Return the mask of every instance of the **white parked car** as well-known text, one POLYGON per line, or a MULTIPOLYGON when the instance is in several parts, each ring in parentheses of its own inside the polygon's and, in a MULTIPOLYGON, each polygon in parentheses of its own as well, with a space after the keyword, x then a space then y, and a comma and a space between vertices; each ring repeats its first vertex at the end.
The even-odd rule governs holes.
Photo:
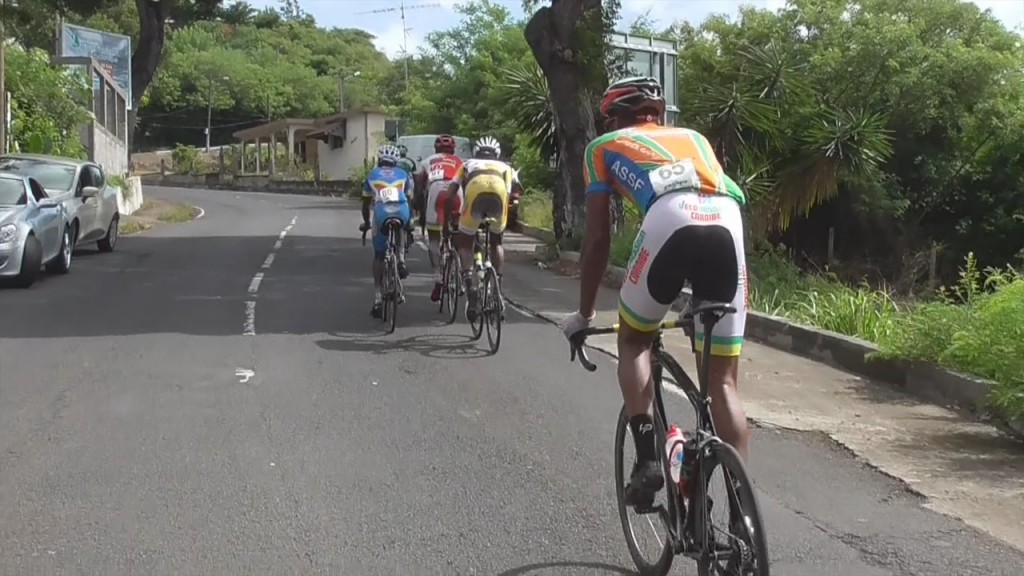
POLYGON ((108 252, 114 249, 118 239, 119 214, 116 187, 110 186, 102 168, 94 162, 56 156, 29 154, 9 154, 0 156, 0 171, 12 172, 33 179, 41 184, 49 197, 63 204, 68 216, 73 244, 72 249, 81 245, 96 242, 100 251, 108 252))

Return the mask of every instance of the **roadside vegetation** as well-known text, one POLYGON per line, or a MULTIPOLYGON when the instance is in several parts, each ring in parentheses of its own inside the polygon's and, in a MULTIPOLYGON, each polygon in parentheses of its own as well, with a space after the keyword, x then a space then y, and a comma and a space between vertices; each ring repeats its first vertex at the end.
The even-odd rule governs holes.
POLYGON ((157 199, 145 199, 142 205, 134 214, 121 217, 119 231, 122 236, 134 234, 151 228, 160 223, 177 223, 186 222, 194 219, 198 211, 195 207, 187 204, 170 202, 157 199))

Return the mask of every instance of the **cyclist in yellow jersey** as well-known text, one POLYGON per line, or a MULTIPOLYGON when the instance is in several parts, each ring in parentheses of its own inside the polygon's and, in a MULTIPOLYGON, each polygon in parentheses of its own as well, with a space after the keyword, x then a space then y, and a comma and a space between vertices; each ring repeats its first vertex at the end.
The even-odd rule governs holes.
MULTIPOLYGON (((455 198, 460 186, 464 192, 458 229, 459 233, 453 240, 459 252, 463 273, 463 280, 467 289, 467 319, 471 322, 475 321, 477 293, 472 289, 472 253, 475 234, 486 216, 498 219, 490 228, 491 255, 489 255, 500 285, 503 270, 504 256, 502 237, 507 224, 509 198, 514 187, 520 185, 516 173, 507 163, 499 160, 501 154, 500 143, 490 136, 479 139, 474 145, 474 158, 466 160, 449 187, 449 199, 455 198)), ((502 300, 501 309, 504 318, 505 304, 502 300)))
POLYGON ((567 338, 588 327, 594 318, 597 293, 608 262, 611 235, 610 198, 614 192, 638 207, 644 218, 633 247, 619 299, 618 378, 638 456, 625 495, 629 505, 648 505, 664 484, 653 420, 650 351, 656 331, 688 279, 692 283, 693 301, 730 302, 738 311, 721 319, 709 337, 695 318, 695 352, 698 356, 710 339, 712 357, 708 380, 712 415, 718 434, 746 457, 749 432, 737 391, 738 360, 742 343, 746 310, 746 274, 740 206, 746 202, 743 192, 724 172, 707 138, 693 130, 661 125, 665 104, 660 83, 652 77, 635 77, 614 82, 605 92, 601 104, 607 133, 593 140, 585 151, 587 233, 582 250, 579 310, 566 319, 563 332, 567 338))

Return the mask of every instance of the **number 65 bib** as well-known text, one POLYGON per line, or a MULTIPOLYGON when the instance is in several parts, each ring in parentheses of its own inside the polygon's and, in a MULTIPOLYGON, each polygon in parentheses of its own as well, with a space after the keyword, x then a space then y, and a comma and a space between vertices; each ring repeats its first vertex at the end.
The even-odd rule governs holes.
POLYGON ((667 193, 685 191, 699 191, 701 187, 700 177, 695 168, 692 159, 684 159, 671 164, 665 164, 647 174, 652 185, 654 193, 659 196, 667 193))

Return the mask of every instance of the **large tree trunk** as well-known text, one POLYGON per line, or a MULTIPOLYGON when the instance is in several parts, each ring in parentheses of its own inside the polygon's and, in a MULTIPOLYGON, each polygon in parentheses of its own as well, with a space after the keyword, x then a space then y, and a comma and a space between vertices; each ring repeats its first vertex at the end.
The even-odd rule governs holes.
POLYGON ((139 16, 140 28, 139 40, 133 55, 131 64, 132 82, 132 101, 133 110, 137 110, 143 96, 154 77, 160 62, 165 41, 165 22, 176 0, 135 0, 139 16))
POLYGON ((600 23, 601 0, 555 0, 550 7, 542 7, 531 17, 525 29, 525 37, 536 60, 547 78, 560 148, 559 162, 561 186, 556 186, 553 204, 554 232, 558 240, 566 239, 568 244, 577 244, 582 238, 585 219, 584 153, 587 145, 596 135, 592 96, 586 84, 587 73, 584 60, 581 55, 583 41, 578 27, 597 14, 594 22, 600 23))

